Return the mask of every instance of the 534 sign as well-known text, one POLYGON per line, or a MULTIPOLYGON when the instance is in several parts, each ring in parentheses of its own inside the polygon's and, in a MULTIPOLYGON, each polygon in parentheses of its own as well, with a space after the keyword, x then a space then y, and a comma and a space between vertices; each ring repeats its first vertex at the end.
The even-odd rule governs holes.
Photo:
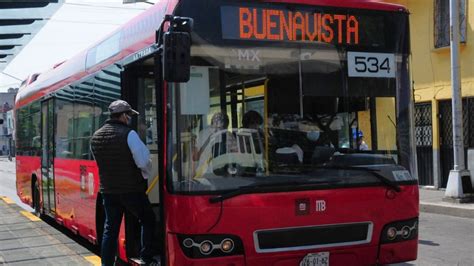
POLYGON ((395 62, 395 58, 394 54, 382 53, 374 53, 352 52, 348 52, 347 55, 348 69, 348 73, 349 77, 365 77, 388 78, 395 78, 396 68, 395 62))

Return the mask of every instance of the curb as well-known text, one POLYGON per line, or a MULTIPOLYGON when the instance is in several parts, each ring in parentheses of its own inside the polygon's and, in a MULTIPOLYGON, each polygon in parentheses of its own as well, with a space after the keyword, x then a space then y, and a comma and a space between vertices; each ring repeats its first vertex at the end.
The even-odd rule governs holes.
POLYGON ((440 214, 458 217, 474 219, 474 209, 466 208, 462 208, 454 206, 448 206, 441 204, 432 203, 420 202, 420 212, 422 212, 440 214))

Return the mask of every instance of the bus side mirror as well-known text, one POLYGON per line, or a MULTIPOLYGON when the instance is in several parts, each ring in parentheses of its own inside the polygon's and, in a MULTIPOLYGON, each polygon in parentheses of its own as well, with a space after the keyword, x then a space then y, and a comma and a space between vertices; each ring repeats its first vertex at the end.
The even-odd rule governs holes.
POLYGON ((163 57, 164 79, 169 82, 188 82, 190 78, 190 57, 191 41, 190 34, 186 32, 168 32, 164 34, 164 50, 163 57))
POLYGON ((0 124, 1 126, 4 122, 4 120, 2 119, 0 119, 0 124))
POLYGON ((169 31, 164 34, 163 39, 163 57, 164 79, 169 82, 188 82, 190 78, 191 54, 191 37, 190 32, 192 31, 193 21, 191 18, 181 17, 170 17, 170 26, 169 31))

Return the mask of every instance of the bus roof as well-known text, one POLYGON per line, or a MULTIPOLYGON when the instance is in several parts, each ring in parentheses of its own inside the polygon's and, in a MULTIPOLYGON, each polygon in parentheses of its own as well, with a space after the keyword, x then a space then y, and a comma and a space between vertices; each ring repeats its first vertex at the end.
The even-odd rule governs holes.
POLYGON ((164 14, 171 13, 175 5, 177 0, 161 0, 153 6, 114 31, 98 42, 64 62, 49 70, 39 75, 35 81, 20 89, 17 95, 15 107, 20 107, 57 90, 73 82, 90 75, 113 62, 119 61, 127 56, 153 44, 155 38, 154 33, 159 27, 164 16, 164 14), (104 58, 102 53, 108 53, 110 56, 104 58), (104 60, 100 60, 96 54, 102 56, 104 60), (112 49, 113 54, 109 54, 112 49), (90 62, 95 60, 95 64, 90 62))
MULTIPOLYGON (((16 98, 16 107, 20 107, 85 77, 112 63, 122 59, 153 44, 155 39, 155 30, 158 29, 165 14, 171 14, 179 0, 161 0, 152 7, 136 17, 97 43, 66 61, 39 75, 35 81, 20 89, 16 98), (107 57, 103 55, 97 56, 105 51, 111 55, 107 57)), ((376 10, 407 12, 406 8, 400 5, 393 4, 372 0, 261 0, 261 2, 288 3, 325 6, 341 7, 376 10)))

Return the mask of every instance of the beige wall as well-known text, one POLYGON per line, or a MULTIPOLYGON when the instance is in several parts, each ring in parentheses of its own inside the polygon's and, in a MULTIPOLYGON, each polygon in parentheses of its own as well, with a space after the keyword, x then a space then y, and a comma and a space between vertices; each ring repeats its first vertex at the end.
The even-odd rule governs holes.
MULTIPOLYGON (((438 101, 451 98, 450 50, 449 47, 438 49, 434 48, 434 4, 435 0, 385 0, 385 2, 400 4, 407 6, 410 12, 411 49, 412 53, 411 66, 411 70, 414 83, 414 93, 416 102, 432 102, 433 140, 433 149, 439 149, 439 131, 437 114, 438 112, 438 101)), ((463 97, 474 97, 474 4, 472 0, 466 0, 467 5, 466 16, 467 40, 466 44, 461 44, 460 59, 461 57, 461 65, 462 93, 463 97)))
MULTIPOLYGON (((434 49, 434 0, 386 0, 385 2, 401 4, 407 6, 411 14, 410 21, 412 60, 411 64, 413 79, 415 83, 415 101, 422 102, 444 99, 448 99, 451 97, 450 76, 450 48, 434 49)), ((462 88, 463 96, 474 96, 474 5, 471 0, 467 0, 467 43, 461 45, 461 66, 462 88)))

